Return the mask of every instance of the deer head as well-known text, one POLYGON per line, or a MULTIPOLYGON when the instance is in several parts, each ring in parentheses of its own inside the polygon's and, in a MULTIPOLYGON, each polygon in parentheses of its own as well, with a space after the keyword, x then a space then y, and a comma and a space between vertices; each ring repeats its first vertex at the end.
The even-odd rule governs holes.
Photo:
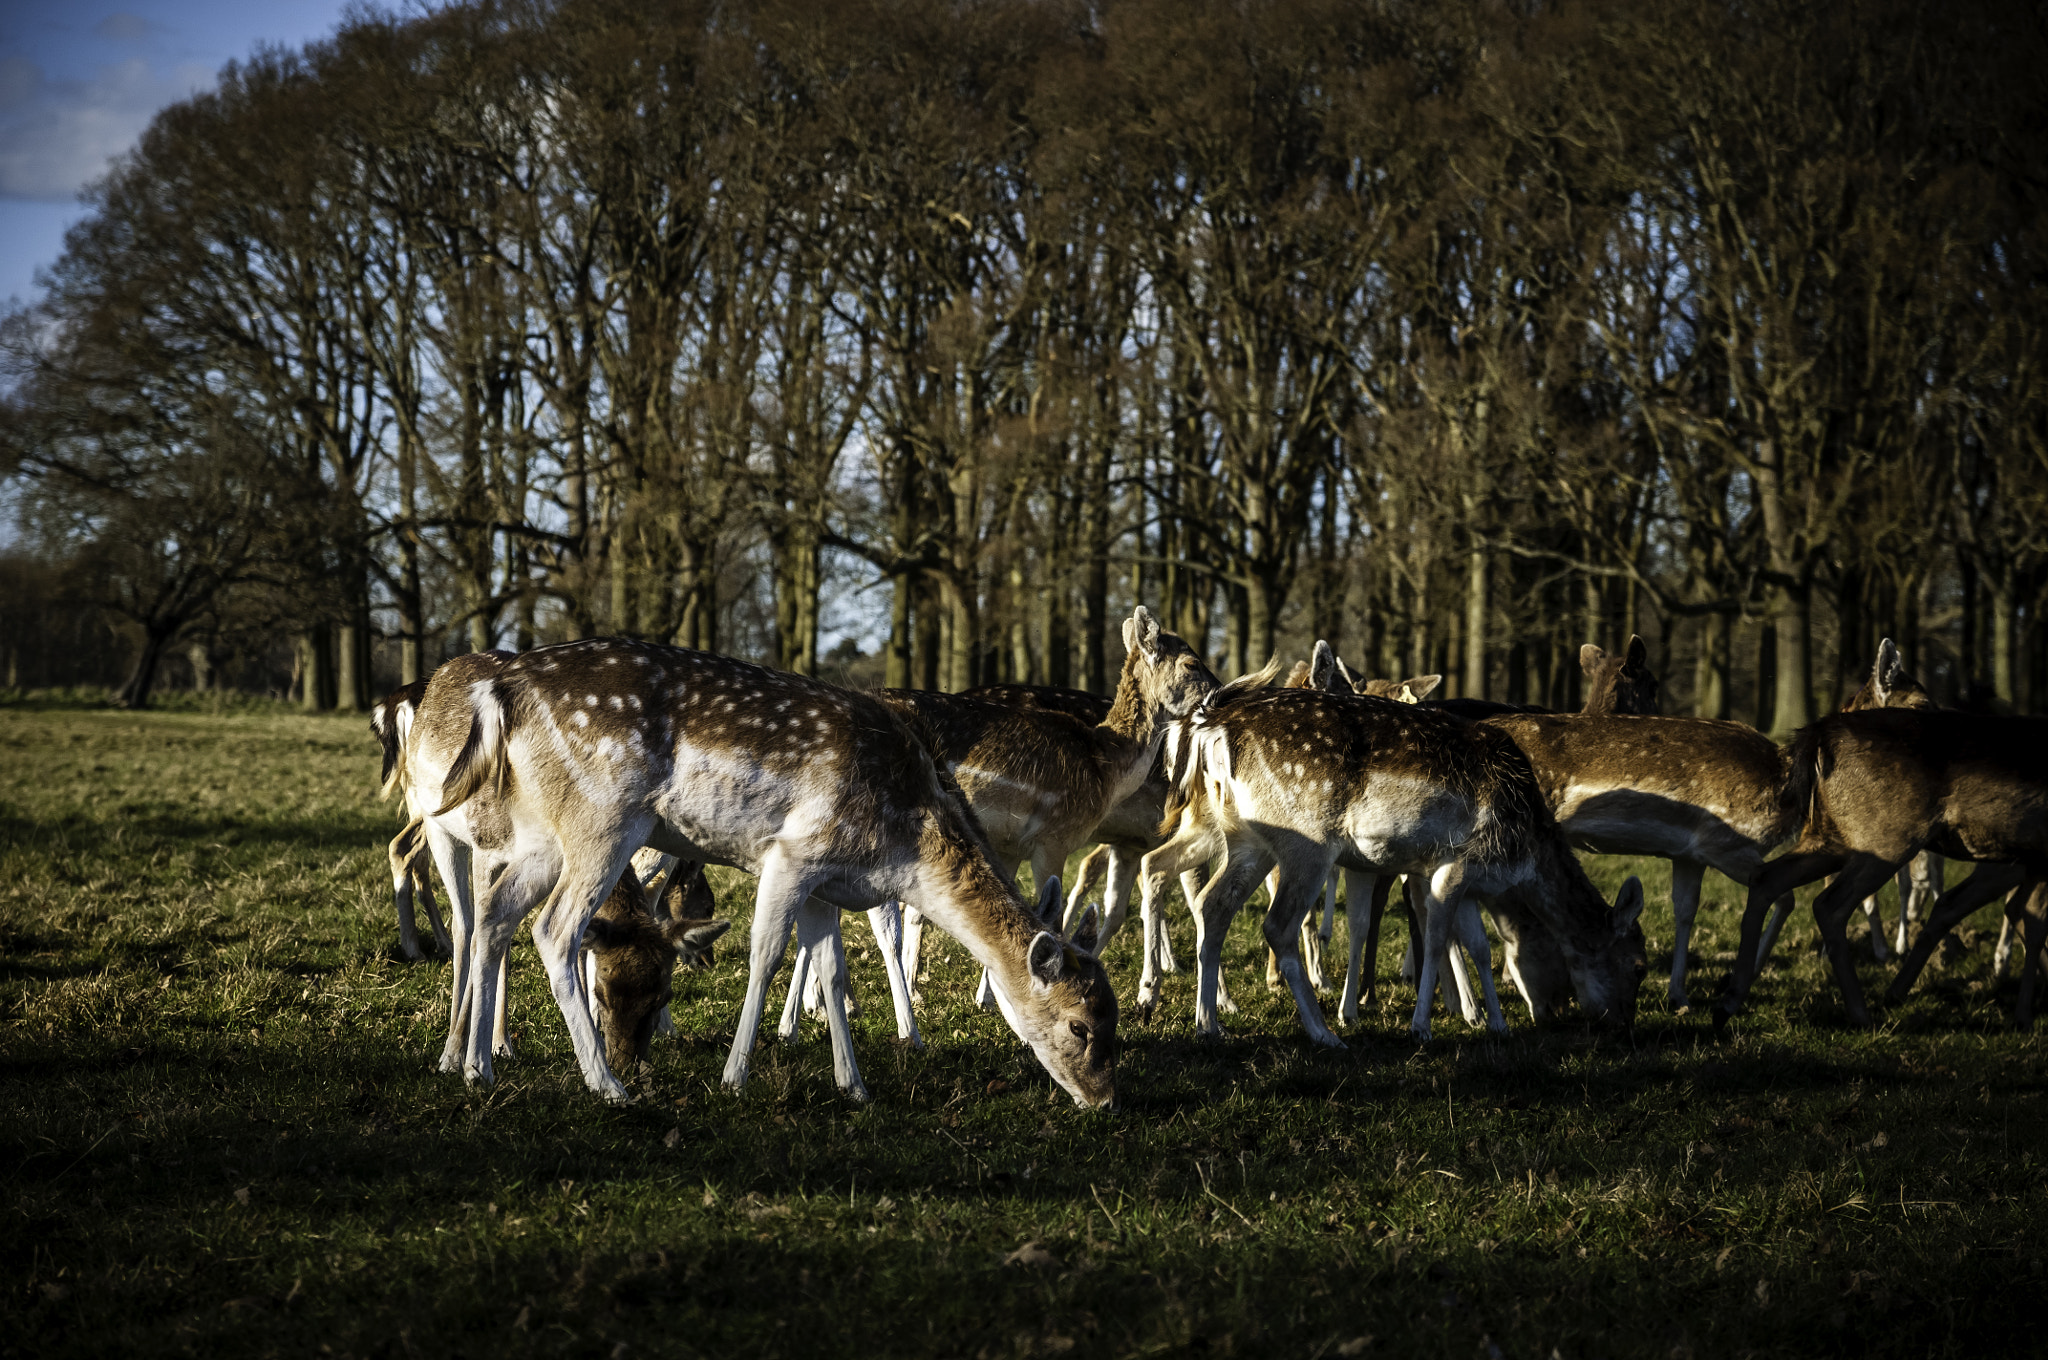
POLYGON ((645 1061, 658 1014, 673 998, 672 972, 678 962, 693 968, 710 967, 713 942, 730 928, 729 920, 677 919, 658 921, 645 911, 640 885, 630 866, 585 931, 585 943, 597 958, 595 998, 609 1062, 622 1070, 645 1061))
MULTIPOLYGON (((1587 938, 1560 940, 1582 1008, 1592 1021, 1625 1029, 1633 1026, 1639 988, 1647 972, 1647 948, 1639 919, 1646 903, 1639 878, 1632 876, 1623 883, 1610 910, 1605 911, 1606 930, 1587 938)), ((1598 893, 1587 880, 1584 890, 1598 893)))
POLYGON ((1897 647, 1889 637, 1881 640, 1871 673, 1862 686, 1842 707, 1843 712, 1877 708, 1931 709, 1935 706, 1931 698, 1917 680, 1906 671, 1897 647))
POLYGON ((1164 630, 1150 611, 1140 604, 1121 628, 1127 654, 1115 705, 1107 722, 1125 731, 1122 719, 1148 733, 1162 720, 1183 717, 1220 686, 1217 677, 1184 640, 1164 630))
POLYGON ((1419 704, 1442 682, 1442 674, 1430 674, 1396 681, 1386 680, 1352 680, 1352 687, 1355 693, 1368 696, 1389 698, 1409 704, 1419 704))
POLYGON ((1583 713, 1654 714, 1659 712, 1659 683, 1648 667, 1646 647, 1639 635, 1631 635, 1625 654, 1617 657, 1590 643, 1581 647, 1581 663, 1588 685, 1583 713))
MULTIPOLYGON (((1095 912, 1090 911, 1078 922, 1071 937, 1063 938, 1054 930, 1040 930, 1032 939, 1026 952, 1027 995, 1004 1003, 1015 1029, 1024 1036, 1051 1076, 1081 1105, 1094 1107, 1113 1104, 1116 1049, 1116 998, 1095 950, 1097 929, 1095 912)), ((1032 913, 1042 922, 1056 921, 1061 901, 1058 876, 1051 876, 1041 888, 1032 913)))

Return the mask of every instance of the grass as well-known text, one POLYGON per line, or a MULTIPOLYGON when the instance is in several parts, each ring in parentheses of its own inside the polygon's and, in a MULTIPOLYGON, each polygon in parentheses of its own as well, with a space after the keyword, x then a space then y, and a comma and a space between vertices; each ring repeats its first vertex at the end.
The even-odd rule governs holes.
MULTIPOLYGON (((1703 1016, 1665 1012, 1655 942, 1671 934, 1659 866, 1589 860, 1608 890, 1637 868, 1650 888, 1653 976, 1632 1038, 1526 1022, 1498 1040, 1444 1018, 1425 1051, 1403 1038, 1411 997, 1395 984, 1344 1053, 1314 1052, 1258 976, 1262 953, 1248 918, 1230 937, 1236 1038, 1193 1043, 1190 976, 1171 976, 1160 1020, 1125 1024, 1119 1116, 1078 1113, 971 998, 973 975, 956 945, 930 966, 922 1055, 894 1044, 881 971, 862 922, 848 922, 856 981, 869 1003, 855 1034, 873 1105, 855 1109, 835 1094, 822 1033, 793 1048, 766 1041, 743 1094, 717 1084, 743 981, 738 948, 678 984, 679 1041, 662 1041, 636 1105, 610 1109, 587 1094, 526 948, 514 956, 516 1058, 487 1092, 431 1071, 445 1021, 445 966, 397 962, 383 850, 396 818, 375 796, 375 747, 361 721, 267 710, 138 714, 31 704, 0 709, 0 1147, 7 1175, 0 1246, 0 1355, 527 1355, 1509 1355, 1957 1354, 2021 1348, 2035 1335, 2025 1302, 2041 1289, 2045 1063, 2040 1039, 2011 1029, 2012 990, 1987 984, 1992 916, 1873 1033, 1847 1030, 1800 920, 1727 1043, 1714 1044, 1703 1016)), ((1710 879, 1694 999, 1718 977, 1736 933, 1735 888, 1710 879)), ((1130 931, 1109 950, 1112 977, 1135 982, 1130 931)), ((745 918, 746 881, 719 884, 728 910, 745 918)), ((1176 908, 1175 944, 1188 957, 1192 931, 1176 908)))

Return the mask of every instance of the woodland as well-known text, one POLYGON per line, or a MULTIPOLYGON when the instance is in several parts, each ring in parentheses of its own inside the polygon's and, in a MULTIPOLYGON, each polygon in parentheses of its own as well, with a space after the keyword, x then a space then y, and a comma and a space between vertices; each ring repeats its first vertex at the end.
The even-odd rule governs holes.
POLYGON ((232 64, 213 90, 168 108, 94 188, 39 301, 0 320, 0 468, 15 526, 0 557, 0 648, 10 689, 104 683, 130 708, 167 686, 285 692, 311 709, 358 709, 452 653, 615 633, 722 651, 840 680, 951 689, 1007 680, 1107 689, 1116 620, 1142 601, 1233 675, 1322 636, 1366 674, 1444 673, 1444 694, 1576 708, 1579 644, 1647 637, 1673 708, 1790 732, 1854 687, 1883 635, 1942 703, 2026 712, 2048 691, 2044 285, 2048 285, 2048 18, 2016 0, 1681 1, 1331 0, 514 0, 352 15, 328 40, 232 64))

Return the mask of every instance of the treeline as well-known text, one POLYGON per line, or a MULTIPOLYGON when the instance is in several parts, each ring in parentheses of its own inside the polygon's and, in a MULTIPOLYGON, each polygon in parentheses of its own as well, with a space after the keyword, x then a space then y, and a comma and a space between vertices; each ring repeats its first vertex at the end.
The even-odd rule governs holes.
POLYGON ((950 688, 1011 679, 1102 688, 1116 675, 1115 619, 1140 598, 1234 673, 1321 635, 1373 674, 1447 673, 1446 693, 1575 706, 1578 643, 1647 635, 1677 703, 1787 731, 1834 701, 1888 633, 1945 701, 2024 707, 2048 692, 2043 235, 2048 31, 2037 7, 2014 0, 1626 3, 1051 0, 569 0, 354 18, 328 41, 230 66, 217 91, 169 108, 96 189, 37 309, 9 319, 6 444, 27 544, 134 635, 125 700, 143 703, 166 656, 265 658, 309 704, 355 706, 453 651, 615 631, 820 670, 820 645, 872 616, 887 683, 950 688))

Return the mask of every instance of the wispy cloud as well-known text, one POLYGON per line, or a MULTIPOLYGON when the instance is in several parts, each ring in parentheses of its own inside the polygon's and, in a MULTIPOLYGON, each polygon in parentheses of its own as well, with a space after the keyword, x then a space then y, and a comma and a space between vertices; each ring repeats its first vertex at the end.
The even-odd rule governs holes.
MULTIPOLYGON (((158 108, 212 84, 213 72, 197 65, 183 65, 161 74, 139 57, 100 67, 89 80, 52 80, 38 64, 20 56, 0 60, 0 198, 67 202, 88 182, 106 171, 109 160, 130 148, 158 108)), ((119 14, 102 25, 125 24, 137 38, 148 34, 146 22, 119 14)))

